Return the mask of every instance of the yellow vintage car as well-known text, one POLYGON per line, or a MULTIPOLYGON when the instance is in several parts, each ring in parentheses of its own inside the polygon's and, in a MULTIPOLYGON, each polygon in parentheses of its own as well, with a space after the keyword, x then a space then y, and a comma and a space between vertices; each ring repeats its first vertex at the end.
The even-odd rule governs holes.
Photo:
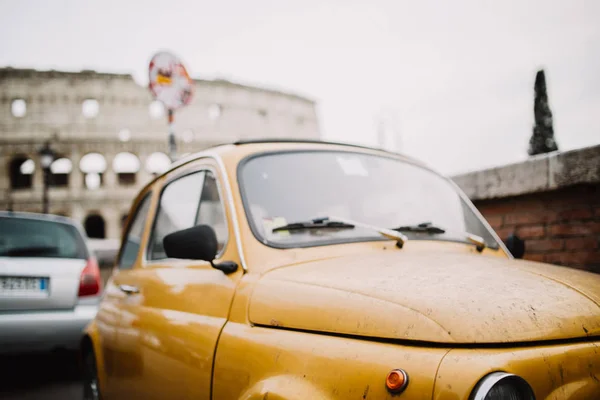
POLYGON ((362 399, 445 400, 600 400, 600 276, 578 270, 515 259, 490 226, 453 182, 413 159, 380 150, 351 145, 294 140, 240 142, 218 146, 180 160, 141 190, 132 207, 113 275, 109 279, 96 317, 86 329, 81 344, 85 368, 85 399, 304 400, 362 399))

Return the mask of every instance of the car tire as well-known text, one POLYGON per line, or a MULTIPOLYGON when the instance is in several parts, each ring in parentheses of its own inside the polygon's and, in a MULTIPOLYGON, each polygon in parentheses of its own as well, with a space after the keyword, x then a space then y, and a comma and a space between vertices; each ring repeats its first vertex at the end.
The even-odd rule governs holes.
POLYGON ((97 371, 96 361, 95 356, 93 350, 88 350, 84 356, 83 361, 83 400, 101 400, 100 390, 97 371))

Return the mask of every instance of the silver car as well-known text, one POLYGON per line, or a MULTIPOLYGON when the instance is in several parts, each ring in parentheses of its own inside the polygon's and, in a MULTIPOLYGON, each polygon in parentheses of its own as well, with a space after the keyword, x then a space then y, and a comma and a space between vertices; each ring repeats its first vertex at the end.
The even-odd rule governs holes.
POLYGON ((97 312, 102 286, 98 264, 87 244, 86 238, 80 226, 69 218, 39 214, 0 211, 0 353, 40 351, 59 349, 77 350, 82 330, 97 312))

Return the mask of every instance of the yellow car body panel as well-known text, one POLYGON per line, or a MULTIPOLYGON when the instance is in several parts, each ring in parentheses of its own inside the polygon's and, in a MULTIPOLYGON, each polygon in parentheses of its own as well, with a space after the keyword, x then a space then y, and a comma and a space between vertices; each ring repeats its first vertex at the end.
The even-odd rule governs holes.
MULTIPOLYGON (((378 150, 314 143, 266 143, 221 146, 179 162, 172 170, 152 181, 138 196, 131 209, 135 211, 146 194, 151 193, 148 217, 144 222, 137 258, 131 269, 116 270, 108 281, 97 317, 85 330, 96 355, 100 388, 105 400, 134 398, 231 399, 402 399, 469 400, 475 385, 490 372, 502 371, 522 376, 534 390, 537 400, 599 400, 600 392, 600 277, 586 272, 513 259, 503 246, 478 252, 473 244, 430 240, 408 240, 400 250, 392 239, 299 248, 281 249, 262 244, 253 233, 245 209, 237 176, 239 163, 249 156, 263 152, 297 150, 336 150, 382 155, 378 150), (203 261, 165 259, 151 262, 146 253, 162 189, 177 177, 206 168, 215 172, 228 224, 228 241, 215 263, 232 260, 241 268, 227 275, 203 261), (409 385, 397 396, 385 389, 387 372, 400 367, 409 375, 409 385), (139 292, 124 294, 127 287, 133 287, 139 292)), ((405 158, 384 154, 421 165, 405 158)))
MULTIPOLYGON (((264 326, 272 325, 304 330, 330 332, 393 339, 462 344, 521 342, 600 336, 600 316, 597 303, 566 284, 530 272, 529 263, 476 254, 444 251, 444 245, 437 245, 438 249, 417 249, 409 242, 401 252, 397 250, 373 252, 327 259, 279 269, 266 273, 257 285, 249 306, 249 318, 252 323, 264 326), (486 296, 495 300, 488 302, 482 301, 486 296), (506 282, 505 277, 510 274, 511 280, 506 282)), ((589 292, 593 291, 598 277, 591 273, 571 271, 571 275, 582 277, 577 288, 589 292)))
POLYGON ((434 400, 442 400, 469 399, 469 395, 473 388, 473 384, 479 380, 483 374, 499 371, 512 373, 522 377, 533 387, 537 400, 590 400, 600 398, 600 341, 586 343, 541 345, 500 349, 453 349, 445 357, 438 370, 434 400))
POLYGON ((245 324, 229 323, 224 330, 217 351, 214 381, 214 399, 261 399, 274 397, 288 400, 313 399, 391 399, 396 397, 386 391, 385 380, 388 373, 392 368, 404 368, 410 375, 410 383, 399 399, 416 399, 431 398, 438 365, 448 350, 443 348, 422 348, 307 333, 249 326, 245 324))

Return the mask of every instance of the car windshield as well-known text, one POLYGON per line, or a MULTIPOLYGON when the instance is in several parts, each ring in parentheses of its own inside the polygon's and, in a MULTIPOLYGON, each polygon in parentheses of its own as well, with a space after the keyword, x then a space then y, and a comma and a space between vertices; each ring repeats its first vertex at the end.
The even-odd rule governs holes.
POLYGON ((315 218, 336 216, 384 228, 395 228, 422 224, 427 222, 441 228, 444 232, 418 231, 401 231, 411 240, 438 240, 467 242, 466 232, 482 237, 490 248, 499 248, 492 234, 448 180, 427 169, 397 158, 360 153, 328 151, 299 151, 259 155, 250 158, 240 164, 239 181, 245 208, 253 231, 260 241, 275 247, 305 247, 323 244, 383 239, 373 230, 356 227, 352 229, 341 228, 280 230, 273 232, 274 228, 297 222, 309 222, 315 218))
POLYGON ((87 251, 82 237, 74 226, 58 222, 38 220, 34 219, 10 217, 0 217, 0 257, 41 257, 85 259, 87 251))

